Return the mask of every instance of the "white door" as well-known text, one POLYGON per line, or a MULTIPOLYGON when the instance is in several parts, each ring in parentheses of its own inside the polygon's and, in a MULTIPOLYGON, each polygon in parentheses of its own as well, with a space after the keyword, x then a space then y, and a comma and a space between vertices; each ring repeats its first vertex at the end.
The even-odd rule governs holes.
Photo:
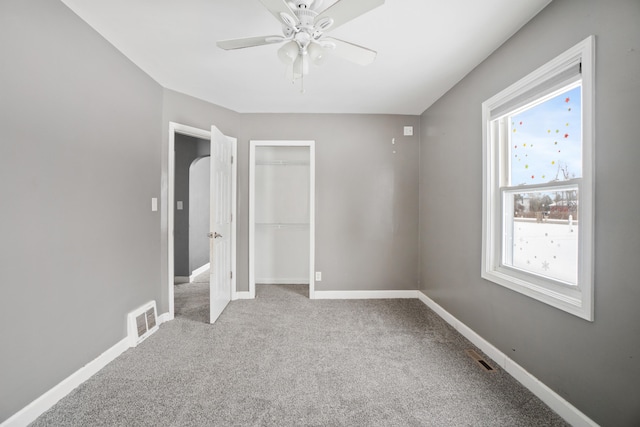
POLYGON ((232 175, 232 140, 221 133, 214 125, 211 130, 211 192, 210 227, 210 324, 215 322, 231 299, 232 286, 231 273, 231 251, 232 175))

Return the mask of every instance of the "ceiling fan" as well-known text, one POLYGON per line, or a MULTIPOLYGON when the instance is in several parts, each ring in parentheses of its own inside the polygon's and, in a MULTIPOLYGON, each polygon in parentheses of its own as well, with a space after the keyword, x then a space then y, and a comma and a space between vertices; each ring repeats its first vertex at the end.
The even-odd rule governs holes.
POLYGON ((259 0, 267 8, 282 25, 284 35, 275 35, 218 41, 217 46, 223 49, 230 50, 286 42, 278 51, 278 56, 287 66, 287 76, 293 80, 300 78, 309 73, 309 61, 319 66, 323 61, 327 52, 361 65, 367 65, 373 62, 377 53, 370 49, 338 39, 326 36, 325 33, 336 28, 357 17, 383 4, 385 0, 339 0, 332 5, 320 12, 323 0, 259 0))

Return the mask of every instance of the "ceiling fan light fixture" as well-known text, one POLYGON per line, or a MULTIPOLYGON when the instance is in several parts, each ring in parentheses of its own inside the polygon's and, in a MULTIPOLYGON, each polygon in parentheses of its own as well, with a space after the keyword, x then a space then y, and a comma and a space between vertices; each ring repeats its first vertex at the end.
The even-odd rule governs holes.
POLYGON ((368 65, 376 58, 376 52, 358 45, 334 38, 325 38, 325 32, 332 30, 383 4, 386 0, 331 0, 332 5, 319 12, 324 0, 259 0, 282 25, 283 35, 255 37, 218 41, 217 44, 221 49, 228 50, 259 46, 277 43, 284 43, 277 52, 279 58, 286 66, 286 75, 294 81, 299 78, 304 92, 304 76, 309 73, 309 63, 316 65, 323 63, 327 54, 332 54, 361 65, 368 65))
POLYGON ((281 61, 288 65, 292 65, 298 56, 299 52, 299 47, 296 41, 290 41, 282 46, 278 51, 278 56, 281 61))
POLYGON ((319 44, 315 43, 311 43, 307 48, 309 59, 316 65, 321 65, 325 59, 324 54, 324 50, 319 44))

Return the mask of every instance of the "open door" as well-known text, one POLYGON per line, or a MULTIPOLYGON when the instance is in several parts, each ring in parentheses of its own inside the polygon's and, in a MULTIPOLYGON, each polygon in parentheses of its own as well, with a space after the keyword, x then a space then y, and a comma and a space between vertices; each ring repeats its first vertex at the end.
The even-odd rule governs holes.
POLYGON ((232 139, 222 134, 216 127, 212 125, 211 132, 211 188, 210 231, 209 235, 210 241, 210 323, 214 323, 223 311, 231 299, 232 289, 232 243, 231 234, 232 212, 232 178, 233 146, 232 139))

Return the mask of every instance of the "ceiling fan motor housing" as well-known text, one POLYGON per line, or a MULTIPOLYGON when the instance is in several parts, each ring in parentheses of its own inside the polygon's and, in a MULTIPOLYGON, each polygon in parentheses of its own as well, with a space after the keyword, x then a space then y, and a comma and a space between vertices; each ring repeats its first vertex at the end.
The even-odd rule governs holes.
POLYGON ((292 2, 295 6, 295 9, 316 9, 321 5, 322 1, 316 0, 295 0, 292 2))
POLYGON ((321 32, 315 26, 315 19, 319 14, 315 11, 307 7, 313 3, 313 0, 296 0, 296 7, 293 11, 299 21, 299 24, 293 26, 288 23, 289 19, 284 19, 283 32, 285 37, 291 37, 299 44, 301 51, 304 51, 310 42, 317 39, 321 36, 321 32))
POLYGON ((315 18, 319 14, 313 10, 301 8, 294 9, 295 14, 301 22, 300 27, 313 27, 315 18))

